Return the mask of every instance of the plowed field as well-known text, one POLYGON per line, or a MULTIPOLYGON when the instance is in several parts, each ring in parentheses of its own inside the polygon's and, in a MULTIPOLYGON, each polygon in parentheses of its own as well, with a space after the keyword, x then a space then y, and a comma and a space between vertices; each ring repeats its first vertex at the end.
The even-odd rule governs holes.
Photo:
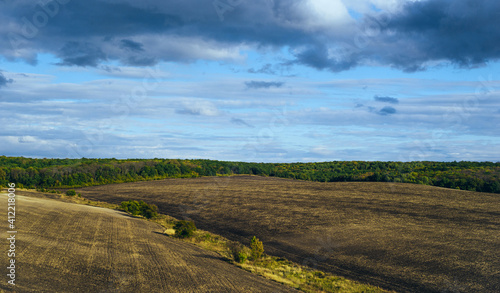
MULTIPOLYGON (((48 199, 25 197, 16 195, 16 224, 17 228, 16 255, 16 287, 7 284, 7 268, 2 269, 4 281, 0 282, 0 288, 10 292, 214 292, 296 292, 276 283, 251 274, 221 260, 217 254, 208 252, 188 243, 178 241, 161 234, 163 230, 159 225, 139 219, 133 218, 114 210, 67 203, 48 199)), ((2 240, 2 266, 8 264, 7 253, 9 244, 5 241, 7 235, 5 227, 0 233, 2 240)), ((1 199, 5 207, 0 209, 0 218, 7 220, 7 196, 2 194, 1 199)))
POLYGON ((254 235, 263 240, 266 252, 317 268, 400 292, 500 292, 500 196, 496 194, 478 193, 419 185, 383 183, 323 183, 251 176, 209 177, 193 179, 172 179, 91 187, 77 190, 87 198, 115 203, 130 199, 139 199, 158 205, 160 212, 179 218, 192 218, 199 227, 245 243, 254 235))

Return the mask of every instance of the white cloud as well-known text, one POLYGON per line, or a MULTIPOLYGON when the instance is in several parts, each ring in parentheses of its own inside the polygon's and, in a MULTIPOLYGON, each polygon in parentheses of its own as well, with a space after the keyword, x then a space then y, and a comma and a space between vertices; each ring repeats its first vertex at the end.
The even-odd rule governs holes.
POLYGON ((242 44, 226 44, 199 37, 194 37, 174 36, 168 35, 164 36, 154 35, 147 35, 137 38, 148 48, 145 53, 140 55, 146 55, 157 56, 163 60, 172 61, 178 61, 191 62, 199 59, 206 60, 213 60, 240 63, 244 61, 246 57, 239 52, 248 50, 249 46, 242 44))
POLYGON ((306 25, 316 29, 323 29, 327 28, 332 29, 339 25, 345 26, 351 19, 347 9, 344 4, 341 0, 307 0, 302 2, 302 3, 299 7, 303 12, 307 14, 306 25))
POLYGON ((190 101, 186 101, 182 102, 182 106, 176 110, 176 113, 181 114, 191 115, 212 116, 217 116, 221 114, 221 112, 217 108, 214 103, 208 101, 192 100, 190 101))

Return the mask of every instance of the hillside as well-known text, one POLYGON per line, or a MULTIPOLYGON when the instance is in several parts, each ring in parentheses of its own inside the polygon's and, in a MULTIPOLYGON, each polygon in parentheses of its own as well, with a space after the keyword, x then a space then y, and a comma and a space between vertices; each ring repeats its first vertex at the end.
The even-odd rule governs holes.
POLYGON ((410 184, 393 183, 347 182, 323 183, 254 176, 234 176, 230 177, 209 177, 189 179, 170 179, 89 187, 78 189, 85 198, 118 203, 124 200, 139 199, 158 205, 160 212, 180 218, 193 218, 199 228, 220 234, 230 239, 247 243, 252 235, 256 235, 263 241, 268 253, 286 257, 296 262, 385 288, 403 292, 496 292, 500 284, 498 273, 500 266, 500 257, 498 250, 500 243, 500 198, 497 194, 473 192, 410 184))
MULTIPOLYGON (((128 216, 124 213, 108 209, 68 203, 47 199, 16 196, 17 215, 16 220, 18 242, 16 242, 16 292, 296 292, 277 283, 255 276, 224 261, 216 254, 187 243, 178 241, 165 236, 160 225, 128 216)), ((0 282, 0 288, 12 293, 12 287, 5 282, 0 282)), ((7 219, 7 209, 0 209, 0 217, 7 219)), ((8 251, 8 242, 2 241, 2 251, 8 251)), ((2 252, 2 263, 8 264, 7 254, 2 252)), ((2 240, 8 237, 4 228, 0 233, 2 240)), ((6 201, 6 194, 1 194, 2 201, 6 201)))

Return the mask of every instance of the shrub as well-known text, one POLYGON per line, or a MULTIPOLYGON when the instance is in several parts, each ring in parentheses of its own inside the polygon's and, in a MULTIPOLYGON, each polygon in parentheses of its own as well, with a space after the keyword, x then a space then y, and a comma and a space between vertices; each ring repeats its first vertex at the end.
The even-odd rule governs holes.
POLYGON ((251 241, 250 245, 251 249, 251 255, 253 260, 255 260, 259 259, 264 251, 263 243, 255 236, 254 236, 251 241))
POLYGON ((235 261, 239 263, 243 263, 247 260, 248 256, 244 251, 244 246, 239 243, 240 242, 231 241, 229 242, 228 243, 228 247, 230 251, 231 255, 235 261))
POLYGON ((152 204, 148 204, 150 205, 144 203, 141 207, 141 211, 142 215, 148 219, 155 218, 158 216, 158 212, 157 214, 158 209, 156 205, 152 204))
POLYGON ((240 252, 239 254, 238 252, 237 261, 240 263, 244 263, 248 257, 246 253, 244 252, 240 252))
POLYGON ((196 229, 195 225, 193 221, 188 221, 182 220, 177 222, 174 226, 175 234, 176 237, 181 238, 185 238, 192 237, 196 229))
POLYGON ((75 196, 76 194, 75 190, 68 190, 67 192, 66 190, 66 195, 71 196, 75 196))
POLYGON ((152 204, 148 204, 143 201, 142 200, 138 202, 138 201, 129 200, 121 203, 120 208, 126 212, 127 212, 133 215, 138 215, 143 216, 148 219, 158 217, 158 212, 157 214, 158 209, 156 205, 152 204))

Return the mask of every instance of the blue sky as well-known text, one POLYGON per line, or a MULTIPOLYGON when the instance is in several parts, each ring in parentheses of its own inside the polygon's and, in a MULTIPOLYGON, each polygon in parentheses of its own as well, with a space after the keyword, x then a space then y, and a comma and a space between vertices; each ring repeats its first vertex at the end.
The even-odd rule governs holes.
POLYGON ((84 2, 67 0, 45 1, 43 5, 30 1, 3 0, 0 4, 0 121, 0 155, 36 157, 195 158, 266 162, 299 162, 345 160, 413 161, 418 160, 451 161, 455 160, 499 161, 500 137, 500 96, 500 26, 494 12, 500 10, 500 4, 494 1, 437 0, 429 1, 334 0, 178 1, 155 1, 95 0, 84 2))

